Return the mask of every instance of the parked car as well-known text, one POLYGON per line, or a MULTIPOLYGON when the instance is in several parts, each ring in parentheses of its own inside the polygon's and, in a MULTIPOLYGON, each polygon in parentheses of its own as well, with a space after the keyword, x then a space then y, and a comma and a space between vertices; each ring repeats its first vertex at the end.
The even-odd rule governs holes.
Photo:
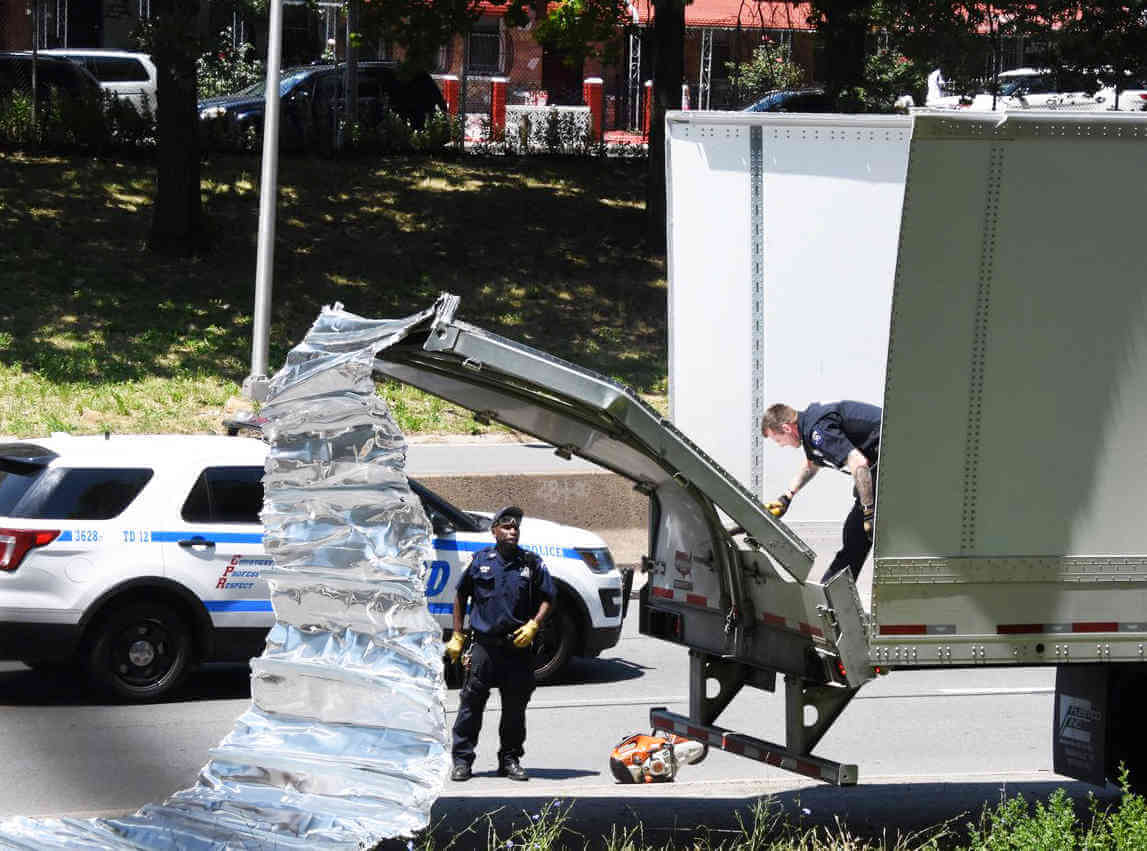
POLYGON ((92 48, 54 48, 41 51, 41 55, 67 59, 84 67, 96 78, 102 90, 128 101, 141 115, 145 108, 154 115, 157 104, 157 71, 153 59, 146 53, 92 48))
POLYGON ((973 111, 1032 109, 1058 109, 1076 111, 1096 111, 1109 108, 1111 102, 1099 90, 1098 83, 1075 74, 1058 75, 1052 70, 1025 67, 1001 72, 997 77, 997 91, 995 95, 985 90, 972 95, 947 96, 929 99, 926 104, 928 108, 951 109, 965 109, 973 111))
POLYGON ((32 91, 33 63, 41 100, 49 100, 52 93, 86 104, 99 105, 101 97, 101 90, 98 82, 85 68, 62 58, 40 55, 35 57, 31 52, 17 51, 2 51, 0 55, 0 99, 6 99, 17 93, 30 95, 32 91))
MULTIPOLYGON (((286 69, 280 78, 281 118, 280 144, 285 148, 298 150, 311 146, 316 138, 332 130, 336 116, 344 109, 343 98, 345 66, 315 65, 286 69)), ((387 112, 393 111, 405 119, 416 129, 422 129, 428 116, 436 110, 445 110, 445 102, 437 85, 427 73, 420 73, 403 80, 392 63, 364 62, 357 66, 358 109, 361 120, 368 125, 379 123, 387 112)), ((206 99, 199 104, 200 119, 204 122, 214 122, 224 135, 239 138, 252 133, 258 136, 262 131, 264 108, 265 82, 260 82, 233 94, 206 99)))
POLYGON ((1129 74, 1125 76, 1117 98, 1114 88, 1114 75, 1110 72, 1100 75, 1105 87, 1097 95, 1097 99, 1103 99, 1109 108, 1124 111, 1147 111, 1147 77, 1139 77, 1129 74))
POLYGON ((832 112, 832 106, 821 87, 789 90, 777 90, 769 92, 761 98, 743 109, 748 112, 774 112, 817 113, 832 112))
MULTIPOLYGON (((176 435, 89 437, 57 436, 0 444, 0 659, 21 659, 34 667, 79 663, 98 686, 126 700, 154 700, 172 691, 195 661, 245 660, 261 652, 265 636, 275 619, 263 570, 271 564, 262 546, 263 474, 268 447, 262 440, 246 437, 176 435)), ((604 541, 591 532, 529 517, 521 525, 521 545, 542 555, 560 591, 555 610, 534 643, 539 680, 552 679, 572 656, 595 655, 619 641, 624 610, 622 578, 604 541)), ((415 481, 410 482, 432 524, 434 555, 428 566, 426 591, 431 612, 445 631, 452 626, 455 587, 473 552, 493 544, 489 514, 462 511, 415 481)))

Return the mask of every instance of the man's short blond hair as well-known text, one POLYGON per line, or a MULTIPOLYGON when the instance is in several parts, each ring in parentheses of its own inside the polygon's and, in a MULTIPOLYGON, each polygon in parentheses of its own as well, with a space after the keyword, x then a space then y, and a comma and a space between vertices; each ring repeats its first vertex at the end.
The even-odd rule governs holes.
POLYGON ((781 427, 786 424, 795 424, 797 420, 797 411, 792 407, 782 403, 777 403, 768 407, 761 421, 762 434, 769 431, 777 432, 781 431, 781 427))

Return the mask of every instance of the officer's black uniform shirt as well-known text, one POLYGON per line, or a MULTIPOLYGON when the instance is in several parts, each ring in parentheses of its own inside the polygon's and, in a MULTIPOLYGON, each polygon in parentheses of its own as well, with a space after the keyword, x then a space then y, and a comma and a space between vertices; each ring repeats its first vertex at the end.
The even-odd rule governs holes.
POLYGON ((868 461, 870 467, 875 467, 878 461, 881 412, 879 407, 866 403, 847 400, 828 404, 815 403, 798 413, 797 424, 806 457, 817 466, 830 467, 847 472, 847 456, 853 448, 858 449, 868 461))
POLYGON ((457 590, 463 599, 470 598, 470 625, 478 633, 501 637, 508 635, 534 616, 542 600, 554 601, 555 593, 554 583, 543 561, 537 554, 519 547, 511 557, 505 559, 494 546, 477 552, 461 578, 457 590))

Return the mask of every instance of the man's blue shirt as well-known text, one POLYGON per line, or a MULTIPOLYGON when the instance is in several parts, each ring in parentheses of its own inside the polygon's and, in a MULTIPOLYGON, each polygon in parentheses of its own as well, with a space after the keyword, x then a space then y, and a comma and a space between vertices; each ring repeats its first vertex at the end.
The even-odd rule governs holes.
POLYGON ((853 448, 858 449, 866 458, 870 466, 875 467, 878 461, 881 420, 881 409, 875 405, 848 400, 827 404, 814 403, 798 414, 797 425, 806 457, 818 466, 829 466, 847 473, 847 457, 853 448))
POLYGON ((503 557, 494 546, 477 552, 458 583, 457 592, 465 600, 470 599, 470 623, 475 632, 497 636, 507 635, 535 616, 542 600, 553 602, 555 595, 554 583, 543 561, 537 554, 519 547, 510 557, 503 557))

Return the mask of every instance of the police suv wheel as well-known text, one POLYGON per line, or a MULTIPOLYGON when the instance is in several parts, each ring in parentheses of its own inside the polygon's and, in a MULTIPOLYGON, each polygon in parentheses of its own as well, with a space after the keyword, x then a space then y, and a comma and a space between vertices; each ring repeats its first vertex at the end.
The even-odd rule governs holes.
POLYGON ((88 671, 96 685, 123 699, 138 701, 154 700, 166 695, 180 683, 187 670, 191 654, 191 637, 187 625, 173 609, 163 604, 137 603, 113 611, 96 628, 88 658, 88 671))
POLYGON ((573 654, 578 634, 577 627, 571 615, 559 603, 559 607, 544 621, 534 642, 535 664, 535 678, 537 682, 544 683, 553 680, 565 666, 573 654))

